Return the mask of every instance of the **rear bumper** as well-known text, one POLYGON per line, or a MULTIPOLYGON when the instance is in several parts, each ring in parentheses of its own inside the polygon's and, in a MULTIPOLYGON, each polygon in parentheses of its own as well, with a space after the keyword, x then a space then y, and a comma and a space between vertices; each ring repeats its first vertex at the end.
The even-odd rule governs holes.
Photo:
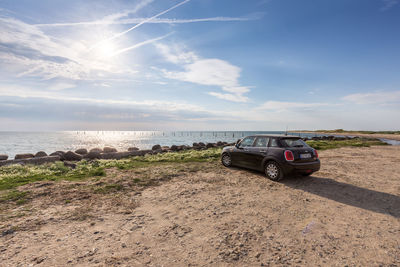
POLYGON ((285 175, 293 173, 312 173, 318 171, 320 168, 320 161, 318 160, 315 161, 302 163, 295 163, 287 162, 281 165, 283 171, 285 175))

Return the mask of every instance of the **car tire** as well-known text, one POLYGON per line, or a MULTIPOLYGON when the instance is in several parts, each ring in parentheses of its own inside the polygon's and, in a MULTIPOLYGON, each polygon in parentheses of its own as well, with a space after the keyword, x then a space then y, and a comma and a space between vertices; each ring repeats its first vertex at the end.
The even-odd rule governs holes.
POLYGON ((270 161, 265 164, 265 166, 264 171, 266 175, 270 180, 274 181, 278 181, 282 179, 283 177, 283 173, 279 165, 274 161, 270 161))
POLYGON ((221 158, 221 160, 222 164, 226 167, 228 167, 232 166, 232 161, 231 157, 228 153, 224 153, 221 158))
POLYGON ((302 173, 301 175, 305 177, 307 177, 313 174, 312 172, 310 173, 302 173))

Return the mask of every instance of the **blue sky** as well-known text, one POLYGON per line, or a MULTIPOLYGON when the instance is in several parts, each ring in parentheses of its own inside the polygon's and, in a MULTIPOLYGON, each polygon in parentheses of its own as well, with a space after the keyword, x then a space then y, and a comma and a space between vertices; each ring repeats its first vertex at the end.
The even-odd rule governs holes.
POLYGON ((152 0, 122 1, 0 0, 0 130, 266 130, 340 128, 367 130, 399 130, 400 114, 400 0, 250 0, 244 1, 222 0, 152 0))

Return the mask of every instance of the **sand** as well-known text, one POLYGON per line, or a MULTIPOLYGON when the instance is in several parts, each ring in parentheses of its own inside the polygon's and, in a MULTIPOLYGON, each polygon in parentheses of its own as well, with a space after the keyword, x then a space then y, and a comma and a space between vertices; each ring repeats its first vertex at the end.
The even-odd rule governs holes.
POLYGON ((195 163, 188 167, 184 165, 163 166, 144 171, 136 170, 125 171, 109 170, 107 176, 98 181, 92 180, 77 182, 40 182, 24 186, 23 190, 30 190, 35 197, 28 204, 18 207, 13 206, 3 207, 0 228, 0 266, 233 266, 400 266, 400 147, 391 146, 367 148, 344 148, 319 152, 323 168, 311 177, 290 177, 279 183, 265 179, 264 174, 237 168, 225 168, 219 163, 195 163), (141 188, 130 187, 125 191, 106 194, 94 194, 91 186, 104 182, 118 182, 127 187, 131 178, 146 175, 158 179, 158 185, 141 188))
POLYGON ((296 131, 296 133, 310 133, 321 134, 330 135, 349 136, 355 136, 371 138, 381 138, 385 139, 394 140, 400 141, 400 134, 378 134, 380 133, 373 134, 369 134, 350 132, 321 132, 301 131, 296 131))

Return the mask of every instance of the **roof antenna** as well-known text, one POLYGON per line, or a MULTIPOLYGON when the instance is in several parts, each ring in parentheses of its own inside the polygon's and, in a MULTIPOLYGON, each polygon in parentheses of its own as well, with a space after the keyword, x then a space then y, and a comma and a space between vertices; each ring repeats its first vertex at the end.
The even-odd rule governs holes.
POLYGON ((288 126, 286 126, 285 136, 286 135, 287 137, 288 133, 288 126))

